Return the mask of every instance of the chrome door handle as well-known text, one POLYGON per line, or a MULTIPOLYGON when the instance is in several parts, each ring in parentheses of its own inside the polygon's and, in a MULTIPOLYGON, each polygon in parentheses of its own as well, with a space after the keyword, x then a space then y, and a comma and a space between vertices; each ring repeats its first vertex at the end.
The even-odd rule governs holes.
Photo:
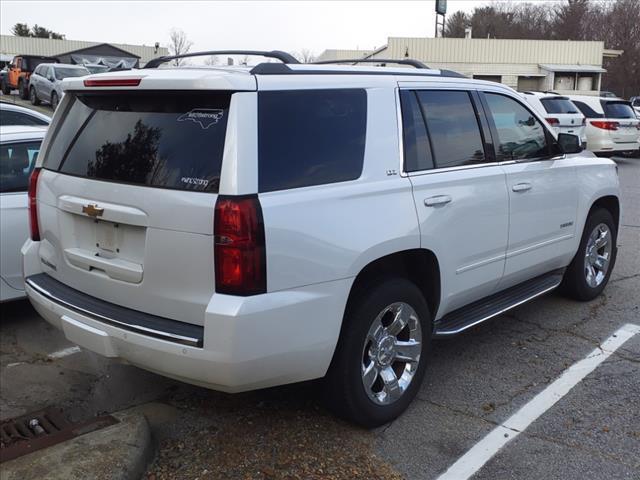
POLYGON ((424 202, 425 206, 431 207, 440 205, 444 205, 450 203, 452 200, 451 196, 447 195, 439 195, 431 197, 425 199, 424 202))
POLYGON ((522 192, 530 190, 533 186, 529 183, 525 182, 524 183, 520 183, 512 186, 512 191, 517 192, 522 192))

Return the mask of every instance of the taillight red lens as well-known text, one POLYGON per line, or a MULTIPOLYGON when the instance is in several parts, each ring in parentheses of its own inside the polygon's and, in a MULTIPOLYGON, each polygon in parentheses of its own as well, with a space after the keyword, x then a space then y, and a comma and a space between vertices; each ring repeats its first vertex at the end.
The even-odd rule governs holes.
POLYGON ((28 206, 29 218, 30 236, 33 241, 40 241, 40 237, 38 217, 36 200, 37 196, 37 187, 38 179, 41 169, 39 168, 35 168, 30 175, 28 189, 28 206))
POLYGON ((106 79, 87 79, 83 82, 85 87, 116 87, 120 86, 124 87, 139 86, 142 78, 108 78, 106 79))
POLYGON ((610 121, 605 121, 591 120, 590 123, 595 127, 606 130, 611 130, 613 131, 618 130, 619 124, 618 122, 610 121))
POLYGON ((546 118, 546 121, 552 126, 556 126, 560 124, 559 119, 555 118, 546 118))
POLYGON ((216 292, 225 294, 247 296, 266 292, 266 260, 264 227, 261 208, 257 195, 248 196, 219 196, 216 203, 214 216, 214 249, 216 292))

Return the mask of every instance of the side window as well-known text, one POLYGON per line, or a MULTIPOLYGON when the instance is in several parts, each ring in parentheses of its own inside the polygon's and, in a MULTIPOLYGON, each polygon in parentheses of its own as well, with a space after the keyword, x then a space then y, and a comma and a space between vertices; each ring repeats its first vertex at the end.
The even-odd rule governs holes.
POLYGON ((41 120, 36 117, 19 112, 12 111, 6 110, 2 110, 0 116, 0 126, 16 125, 33 126, 48 125, 45 121, 41 120))
POLYGON ((361 89, 270 91, 258 93, 258 148, 259 160, 258 175, 260 192, 265 192, 353 180, 360 177, 363 165, 366 136, 367 102, 366 90, 361 89))
POLYGON ((27 191, 29 176, 35 164, 36 158, 40 148, 41 141, 35 141, 31 142, 4 144, 0 145, 0 192, 4 193, 9 192, 16 192, 27 191))
POLYGON ((576 105, 583 115, 587 118, 603 118, 604 115, 597 112, 593 110, 590 106, 583 102, 575 100, 573 100, 574 105, 576 105))
POLYGON ((430 169, 434 168, 433 157, 423 117, 414 91, 402 90, 400 94, 403 127, 404 169, 407 172, 412 172, 430 169))
POLYGON ((433 152, 434 161, 437 168, 452 167, 485 162, 484 148, 477 116, 468 92, 462 91, 428 91, 424 90, 416 92, 426 124, 433 152))
POLYGON ((545 130, 543 126, 529 110, 516 101, 504 95, 489 93, 484 93, 489 107, 489 113, 495 125, 498 134, 497 149, 498 161, 539 158, 549 156, 550 150, 547 143, 545 130))

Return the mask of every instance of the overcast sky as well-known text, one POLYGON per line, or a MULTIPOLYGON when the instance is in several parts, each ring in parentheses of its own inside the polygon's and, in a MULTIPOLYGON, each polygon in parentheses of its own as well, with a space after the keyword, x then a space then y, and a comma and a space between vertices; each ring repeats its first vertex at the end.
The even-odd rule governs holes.
MULTIPOLYGON (((157 42, 166 47, 169 40, 169 31, 173 28, 183 29, 193 44, 192 51, 219 49, 278 49, 295 52, 305 48, 317 54, 328 48, 370 49, 384 45, 389 36, 434 36, 435 0, 409 1, 279 1, 125 1, 19 1, 1 0, 0 5, 0 30, 2 34, 11 34, 11 27, 16 23, 37 24, 65 35, 67 39, 106 42, 153 45, 157 42)), ((448 0, 449 13, 459 10, 472 11, 473 7, 488 3, 484 1, 448 0)))

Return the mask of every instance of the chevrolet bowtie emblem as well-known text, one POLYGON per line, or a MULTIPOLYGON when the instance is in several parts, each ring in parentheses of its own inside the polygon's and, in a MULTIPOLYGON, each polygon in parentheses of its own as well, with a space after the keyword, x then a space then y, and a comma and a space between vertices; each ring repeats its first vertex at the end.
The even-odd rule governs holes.
POLYGON ((100 208, 95 204, 89 204, 87 205, 82 207, 82 212, 88 215, 93 217, 97 217, 102 216, 104 212, 104 208, 100 208))

